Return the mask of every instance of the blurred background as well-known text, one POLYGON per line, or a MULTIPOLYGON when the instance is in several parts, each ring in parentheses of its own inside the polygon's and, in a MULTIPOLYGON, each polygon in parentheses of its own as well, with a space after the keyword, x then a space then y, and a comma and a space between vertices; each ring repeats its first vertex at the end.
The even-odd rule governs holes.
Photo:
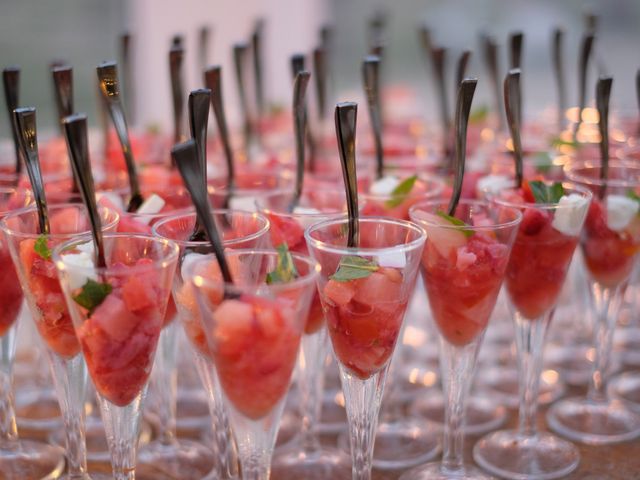
MULTIPOLYGON (((198 29, 205 25, 211 28, 207 62, 224 66, 224 89, 228 116, 235 122, 239 117, 238 96, 232 69, 231 45, 249 39, 257 18, 265 19, 264 56, 266 98, 271 105, 289 105, 291 93, 290 55, 297 52, 308 53, 318 44, 321 25, 332 25, 334 34, 331 44, 331 100, 362 100, 361 59, 368 53, 367 26, 375 12, 385 13, 383 86, 399 91, 393 97, 399 110, 429 118, 437 118, 437 96, 430 65, 420 44, 418 25, 427 24, 434 42, 449 49, 447 74, 452 104, 455 62, 464 49, 474 50, 467 74, 480 78, 474 108, 491 104, 491 92, 486 67, 478 50, 481 31, 492 36, 499 45, 501 77, 507 71, 507 41, 509 33, 519 29, 525 33, 523 64, 524 109, 528 117, 555 103, 557 96, 551 69, 551 32, 556 25, 566 29, 564 51, 569 105, 577 103, 577 73, 579 42, 585 30, 585 14, 592 13, 598 15, 595 54, 587 90, 592 104, 596 75, 606 73, 614 75, 612 107, 632 112, 637 108, 633 79, 640 64, 640 2, 636 0, 581 1, 443 0, 395 0, 391 2, 364 0, 243 0, 235 3, 223 0, 47 0, 0 0, 0 63, 4 66, 16 64, 22 68, 20 104, 36 106, 40 130, 52 129, 56 123, 49 64, 62 59, 74 67, 75 110, 87 112, 95 125, 97 92, 95 68, 101 60, 118 59, 118 36, 128 30, 132 35, 134 86, 130 98, 135 116, 132 123, 139 127, 158 126, 166 130, 171 126, 171 103, 167 56, 173 35, 184 34, 186 54, 185 77, 187 89, 202 86, 197 54, 198 29)), ((4 98, 0 99, 0 137, 10 136, 4 98)))

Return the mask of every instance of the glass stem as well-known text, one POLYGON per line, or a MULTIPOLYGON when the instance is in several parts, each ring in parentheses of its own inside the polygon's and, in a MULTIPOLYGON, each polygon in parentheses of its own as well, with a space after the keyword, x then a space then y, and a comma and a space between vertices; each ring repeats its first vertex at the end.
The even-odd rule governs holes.
POLYGON ((215 460, 216 478, 223 480, 234 479, 238 478, 238 464, 237 449, 220 393, 215 385, 213 364, 199 354, 195 352, 195 361, 199 376, 207 393, 214 437, 212 448, 215 460))
POLYGON ((84 403, 87 379, 87 371, 85 361, 82 354, 78 353, 72 359, 65 359, 47 350, 55 386, 64 423, 67 467, 69 476, 80 476, 87 473, 86 455, 85 428, 84 424, 85 416, 84 403))
POLYGON ((102 397, 99 398, 103 420, 111 457, 113 476, 115 480, 135 480, 136 454, 139 434, 142 402, 146 392, 144 391, 128 405, 123 407, 116 406, 102 397))
POLYGON ((176 362, 177 350, 177 322, 173 321, 162 330, 158 344, 152 376, 150 384, 148 398, 152 400, 152 408, 156 414, 158 423, 158 437, 157 441, 164 445, 169 445, 176 440, 176 412, 177 382, 176 362))
POLYGON ((552 317, 553 312, 548 313, 537 319, 530 320, 523 317, 515 311, 514 316, 514 325, 516 341, 518 369, 519 373, 519 433, 525 436, 531 437, 535 435, 537 430, 536 423, 540 379, 542 367, 543 346, 547 329, 552 317))
POLYGON ((373 449, 382 395, 388 367, 365 380, 355 377, 340 365, 341 381, 344 394, 349 427, 352 462, 352 480, 370 480, 371 476, 373 449))
POLYGON ((464 473, 464 463, 463 452, 465 412, 468 395, 471 385, 473 372, 481 340, 481 336, 471 343, 460 347, 449 344, 440 336, 440 364, 445 402, 443 453, 441 463, 441 468, 444 473, 453 475, 464 473))
POLYGON ((16 441, 18 437, 13 400, 12 377, 12 370, 15 354, 17 322, 16 321, 0 339, 0 448, 7 446, 16 441))
POLYGON ((298 380, 301 421, 300 442, 302 451, 310 454, 316 452, 320 449, 320 444, 315 431, 319 421, 321 410, 324 381, 324 364, 328 350, 328 334, 326 328, 322 328, 318 331, 309 335, 303 335, 299 357, 297 382, 298 380))
POLYGON ((592 371, 589 381, 587 397, 591 402, 605 402, 607 398, 605 387, 605 375, 608 370, 614 329, 626 287, 626 283, 615 288, 604 288, 595 282, 591 287, 591 293, 590 298, 593 303, 593 310, 595 317, 593 323, 593 333, 595 352, 592 371))

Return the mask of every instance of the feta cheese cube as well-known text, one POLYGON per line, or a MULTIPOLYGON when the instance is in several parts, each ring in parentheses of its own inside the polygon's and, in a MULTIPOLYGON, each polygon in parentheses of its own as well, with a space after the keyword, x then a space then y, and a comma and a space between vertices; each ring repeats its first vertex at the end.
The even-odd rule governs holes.
MULTIPOLYGON (((159 196, 155 194, 153 194, 147 198, 138 209, 136 213, 140 215, 154 215, 160 212, 165 205, 165 201, 159 196)), ((148 224, 151 220, 150 218, 141 218, 137 220, 141 221, 140 222, 148 224)))
POLYGON ((257 212, 257 199, 252 196, 233 196, 229 202, 229 208, 232 209, 253 212, 257 212))
POLYGON ((399 268, 404 268, 406 265, 406 257, 404 251, 393 251, 393 250, 377 256, 377 262, 380 267, 399 268))
POLYGON ((580 232, 583 223, 588 210, 588 200, 583 196, 575 193, 568 195, 562 196, 559 201, 559 206, 555 211, 555 215, 552 224, 553 228, 566 235, 571 236, 577 236, 580 232))
POLYGON ((301 225, 305 229, 317 223, 320 219, 317 217, 313 217, 313 215, 317 215, 323 213, 315 208, 296 206, 293 211, 294 214, 299 215, 296 219, 301 225))
POLYGON ((91 270, 95 268, 93 260, 93 255, 82 251, 80 253, 74 254, 68 254, 64 255, 64 262, 72 267, 79 267, 83 269, 82 271, 73 268, 67 269, 68 275, 69 289, 74 290, 80 288, 86 283, 89 278, 98 281, 97 274, 91 270))
POLYGON ((371 186, 369 192, 370 194, 384 196, 390 195, 393 191, 400 183, 400 179, 395 176, 387 176, 375 181, 371 186))
POLYGON ((503 175, 497 175, 491 174, 479 178, 476 187, 476 193, 479 198, 490 197, 496 195, 505 189, 511 188, 515 185, 513 179, 503 175))
POLYGON ((607 216, 607 225, 609 229, 618 232, 624 230, 638 212, 640 206, 639 203, 632 199, 621 195, 608 195, 605 201, 607 216))

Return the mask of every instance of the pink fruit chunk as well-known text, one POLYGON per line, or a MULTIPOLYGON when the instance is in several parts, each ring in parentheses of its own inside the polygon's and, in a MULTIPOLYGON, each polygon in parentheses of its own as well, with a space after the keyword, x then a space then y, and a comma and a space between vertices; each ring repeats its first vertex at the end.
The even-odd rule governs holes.
POLYGON ((422 224, 427 232, 427 243, 432 245, 443 257, 448 257, 457 250, 467 244, 467 239, 464 233, 457 229, 447 220, 437 215, 418 210, 413 214, 417 220, 427 222, 422 224))
POLYGON ((86 221, 80 209, 71 207, 58 210, 51 216, 50 220, 52 232, 59 234, 71 234, 76 233, 80 230, 83 229, 82 226, 86 225, 86 221))

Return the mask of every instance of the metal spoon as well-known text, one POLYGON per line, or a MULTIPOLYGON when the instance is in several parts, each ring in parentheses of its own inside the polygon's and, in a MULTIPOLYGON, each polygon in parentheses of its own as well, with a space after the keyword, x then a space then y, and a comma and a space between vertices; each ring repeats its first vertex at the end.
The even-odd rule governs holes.
POLYGON ((134 96, 134 89, 132 73, 131 45, 132 37, 129 32, 124 32, 120 37, 120 63, 122 67, 123 88, 121 89, 123 93, 125 109, 131 124, 135 124, 134 107, 135 107, 134 96))
POLYGON ((108 109, 116 131, 122 150, 128 174, 130 192, 131 196, 127 206, 127 212, 135 212, 142 204, 144 199, 141 193, 137 172, 130 141, 124 109, 121 103, 119 82, 117 72, 117 66, 115 62, 104 62, 97 67, 97 72, 100 88, 108 109))
POLYGON ((524 35, 522 31, 518 31, 510 34, 509 38, 510 54, 510 69, 521 69, 522 52, 524 35))
POLYGON ((199 29, 198 40, 198 62, 199 72, 204 71, 209 61, 209 49, 210 29, 208 25, 204 25, 199 29))
MULTIPOLYGON (((232 284, 233 282, 229 267, 224 254, 224 248, 211 212, 211 207, 206 190, 202 188, 201 170, 200 161, 198 157, 198 149, 195 141, 192 139, 174 146, 170 152, 195 205, 197 216, 200 223, 203 227, 211 243, 225 283, 232 284)), ((224 298, 231 298, 232 296, 225 289, 224 298)))
MULTIPOLYGON (((638 69, 636 73, 635 80, 636 96, 639 110, 640 112, 640 69, 638 69)), ((640 136, 640 120, 639 118, 638 125, 638 130, 637 135, 640 136)))
POLYGON ((327 108, 326 104, 327 94, 327 49, 321 46, 314 49, 313 54, 313 64, 317 105, 318 115, 321 121, 326 120, 327 108))
POLYGON ((289 206, 289 211, 293 211, 298 204, 302 195, 305 165, 305 152, 304 148, 305 142, 305 129, 307 120, 306 109, 306 92, 310 77, 310 73, 304 70, 297 73, 294 83, 293 102, 293 108, 294 126, 296 149, 296 179, 294 193, 291 203, 289 206))
POLYGON ((352 248, 359 246, 359 218, 355 146, 357 115, 357 103, 353 102, 343 102, 337 104, 335 110, 335 123, 338 146, 341 162, 346 193, 348 214, 348 232, 347 247, 352 248))
POLYGON ((176 42, 174 37, 174 43, 170 49, 169 56, 169 61, 171 85, 174 125, 174 143, 178 143, 184 140, 183 130, 184 118, 184 94, 182 74, 183 70, 184 50, 182 46, 182 42, 176 42))
POLYGON ((20 67, 16 66, 11 66, 3 69, 3 83, 5 100, 9 116, 9 122, 11 129, 15 152, 15 173, 19 176, 22 172, 21 149, 20 149, 17 129, 13 121, 13 111, 18 107, 19 97, 19 89, 20 67))
POLYGON ((460 199, 465 168, 466 152, 466 142, 468 121, 474 94, 477 84, 477 79, 465 78, 460 84, 458 91, 456 106, 455 123, 455 151, 456 165, 452 196, 448 208, 448 215, 454 216, 460 199))
POLYGON ((382 136, 382 124, 380 108, 379 81, 379 76, 380 58, 376 56, 370 55, 364 58, 362 69, 363 82, 368 106, 371 126, 374 139, 376 156, 376 176, 379 180, 384 174, 384 166, 382 136))
POLYGON ((566 90, 564 72, 563 66, 564 64, 562 56, 562 48, 564 36, 564 30, 558 27, 554 29, 552 37, 552 60, 556 83, 558 91, 558 129, 560 133, 563 129, 564 125, 564 113, 566 109, 566 90))
MULTIPOLYGON (((306 129, 306 138, 309 148, 309 170, 314 173, 315 170, 316 148, 316 144, 314 135, 308 121, 308 110, 305 100, 304 110, 306 129)), ((295 83, 297 75, 301 72, 306 70, 305 66, 306 62, 305 54, 296 53, 291 56, 291 69, 293 78, 295 83)))
POLYGON ((227 197, 224 203, 224 207, 227 208, 232 193, 235 188, 235 166, 234 153, 231 144, 227 124, 224 108, 222 89, 222 71, 221 66, 214 66, 207 69, 204 74, 206 87, 211 90, 211 102, 224 152, 227 165, 227 197))
MULTIPOLYGON (((613 79, 611 76, 601 76, 598 80, 596 87, 596 103, 599 115, 599 130, 601 138, 600 143, 601 165, 600 176, 601 180, 606 181, 608 177, 609 163, 609 132, 608 127, 609 107, 610 97, 613 79)), ((603 199, 607 185, 603 184, 600 190, 600 198, 603 199)))
POLYGON ((106 268, 106 261, 104 243, 101 228, 101 223, 96 204, 95 191, 89 155, 87 132, 87 115, 81 113, 68 116, 63 121, 65 136, 73 170, 79 181, 81 194, 85 205, 87 209, 96 252, 96 263, 99 268, 106 268))
POLYGON ((368 43, 369 49, 372 54, 378 48, 384 45, 384 38, 388 23, 389 14, 386 9, 380 8, 375 11, 369 21, 368 30, 368 43))
POLYGON ((592 51, 595 38, 593 32, 587 32, 582 39, 581 50, 579 62, 579 84, 578 115, 577 121, 574 127, 573 137, 576 142, 578 132, 582 121, 582 113, 586 104, 586 88, 587 82, 588 66, 592 51))
POLYGON ((38 215, 40 233, 47 235, 50 233, 50 226, 46 201, 44 185, 41 172, 38 152, 36 118, 36 109, 32 107, 14 109, 14 121, 17 129, 20 147, 25 160, 25 164, 35 199, 38 215))
POLYGON ((520 69, 511 69, 507 74, 504 81, 504 98, 507 120, 512 140, 514 161, 515 165, 515 182, 516 188, 520 188, 523 180, 523 154, 520 131, 521 127, 520 122, 520 112, 519 114, 521 92, 520 87, 520 77, 521 73, 520 69))
POLYGON ((445 73, 447 49, 442 47, 432 48, 431 53, 432 65, 434 72, 437 89, 437 96, 439 99, 441 124, 443 135, 443 151, 446 160, 449 158, 451 152, 449 147, 448 134, 450 126, 450 121, 448 104, 446 90, 446 84, 445 73))
MULTIPOLYGON (((188 103, 189 121, 190 125, 191 137, 195 141, 198 153, 198 159, 200 163, 202 188, 207 192, 207 132, 209 113, 211 98, 211 90, 207 88, 192 91, 189 96, 188 103)), ((189 241, 202 241, 206 240, 206 235, 200 223, 197 220, 193 232, 189 241)))
POLYGON ((264 91, 263 68, 263 57, 262 42, 264 31, 264 26, 265 22, 263 18, 259 18, 255 24, 251 39, 255 90, 258 116, 261 117, 265 115, 264 91))
POLYGON ((498 120, 498 127, 500 131, 504 130, 505 124, 503 115, 502 100, 502 95, 500 83, 498 51, 498 45, 490 36, 482 34, 481 39, 482 49, 485 63, 488 70, 494 97, 494 107, 498 120))
POLYGON ((62 119, 72 114, 74 110, 73 93, 73 71, 71 66, 57 64, 51 69, 54 86, 54 93, 60 127, 62 131, 62 119))
POLYGON ((456 70, 456 76, 455 78, 456 80, 455 86, 457 89, 462 82, 466 75, 466 72, 471 55, 471 51, 468 50, 463 51, 458 60, 456 70))
POLYGON ((235 69, 235 73, 241 108, 243 119, 243 129, 245 141, 245 148, 248 161, 250 159, 253 148, 253 130, 249 108, 247 94, 245 86, 245 66, 248 47, 247 43, 238 43, 233 46, 233 56, 235 69))

